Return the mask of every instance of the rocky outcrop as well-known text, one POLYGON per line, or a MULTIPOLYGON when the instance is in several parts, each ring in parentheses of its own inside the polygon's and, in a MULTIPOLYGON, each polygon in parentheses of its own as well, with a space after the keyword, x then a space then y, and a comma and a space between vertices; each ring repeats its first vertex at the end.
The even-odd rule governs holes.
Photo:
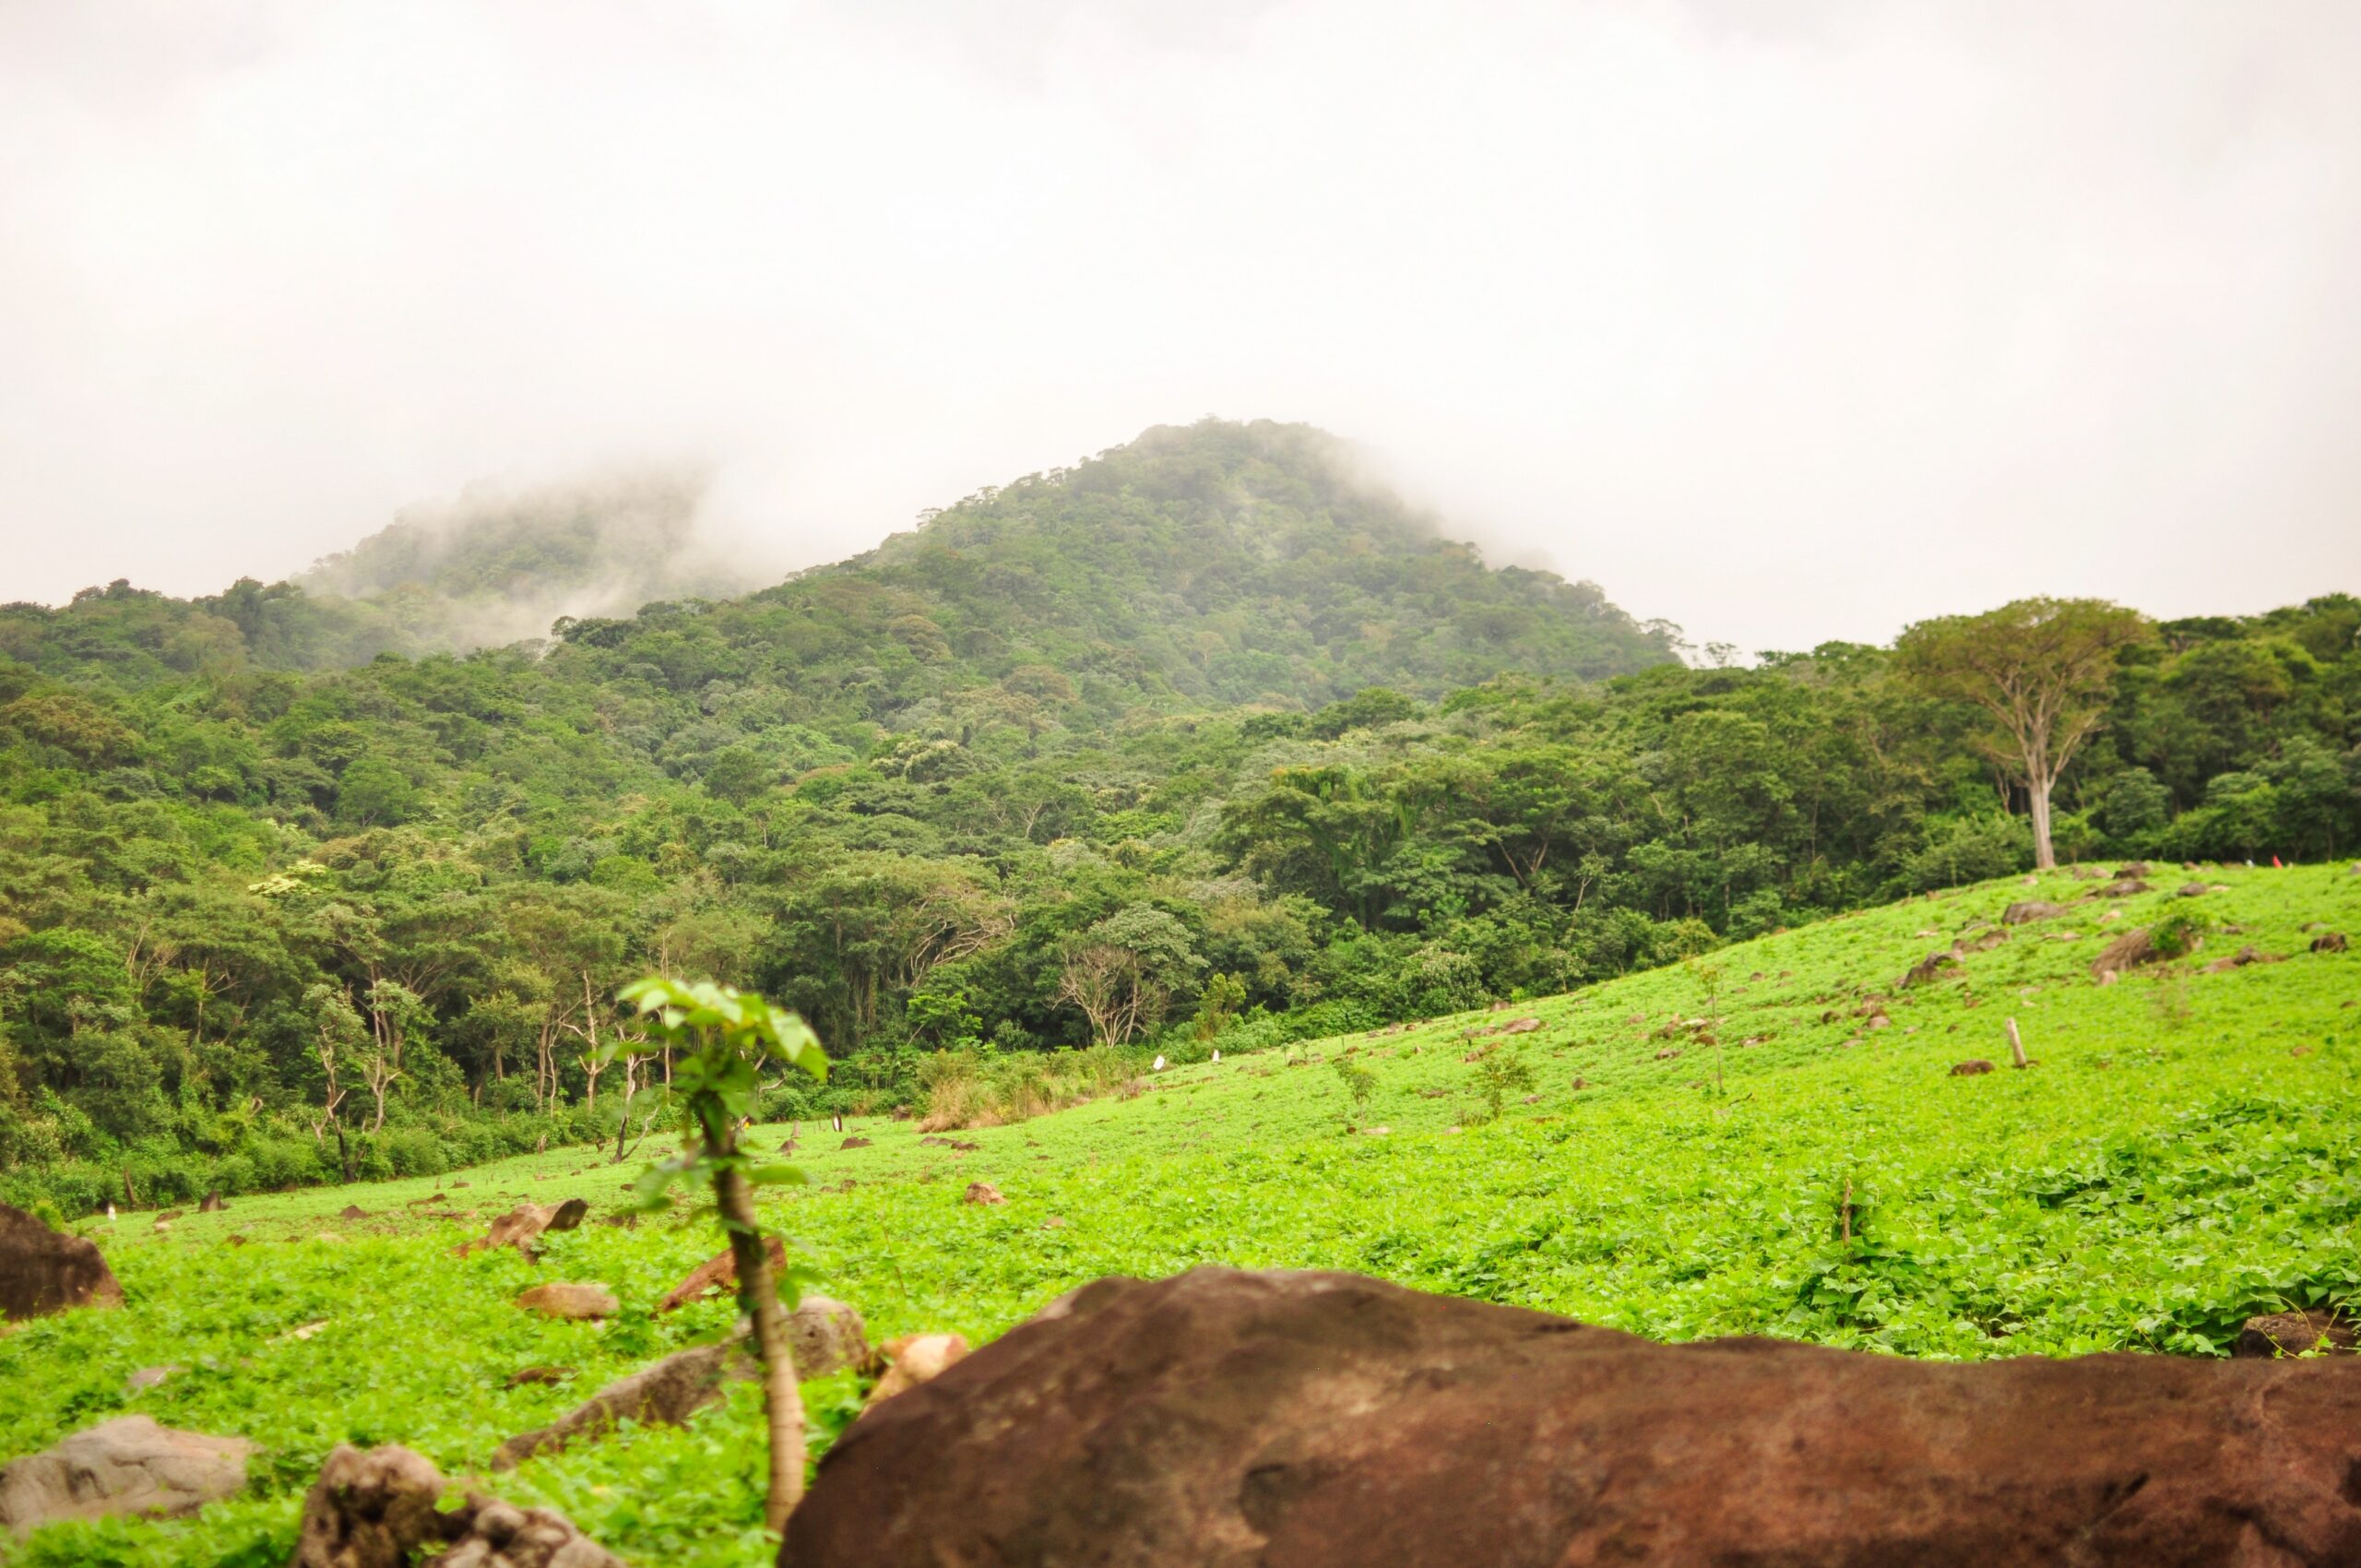
POLYGON ((2232 1349, 2234 1358, 2266 1358, 2308 1354, 2354 1354, 2360 1340, 2355 1321, 2331 1310, 2299 1310, 2248 1318, 2232 1349))
POLYGON ((525 1205, 493 1220, 485 1236, 463 1243, 455 1251, 460 1256, 504 1246, 513 1246, 528 1258, 536 1255, 532 1243, 543 1233, 574 1229, 580 1224, 588 1210, 587 1200, 573 1198, 555 1205, 525 1205))
POLYGON ((296 1552, 289 1568, 407 1568, 419 1549, 444 1547, 421 1568, 623 1568, 621 1561, 587 1538, 564 1516, 549 1509, 523 1509, 471 1491, 457 1509, 443 1513, 438 1505, 446 1483, 430 1460, 397 1444, 364 1451, 339 1444, 330 1455, 306 1498, 296 1552))
POLYGON ((525 1509, 471 1491, 461 1508, 445 1517, 444 1530, 457 1532, 454 1545, 422 1563, 420 1568, 625 1568, 621 1560, 588 1538, 563 1515, 545 1507, 525 1509))
POLYGON ((0 1204, 0 1319, 14 1320, 46 1315, 81 1306, 113 1306, 121 1304, 124 1294, 96 1245, 86 1239, 58 1232, 30 1213, 0 1204))
POLYGON ((592 1283, 551 1282, 530 1288, 516 1297, 516 1307, 562 1320, 595 1320, 613 1317, 620 1308, 617 1299, 606 1286, 592 1283))
POLYGON ((289 1568, 407 1568, 411 1551, 431 1539, 441 1540, 437 1505, 445 1483, 432 1461, 406 1448, 390 1444, 364 1451, 341 1443, 331 1452, 305 1499, 297 1548, 289 1568))
POLYGON ((147 1416, 120 1417, 67 1437, 50 1449, 14 1461, 0 1469, 0 1526, 21 1535, 47 1523, 124 1514, 167 1515, 185 1514, 243 1489, 252 1443, 243 1439, 213 1437, 163 1427, 147 1416))
POLYGON ((856 1308, 833 1299, 814 1294, 804 1296, 788 1317, 788 1336, 799 1378, 819 1377, 848 1367, 865 1369, 872 1363, 872 1352, 867 1339, 865 1321, 856 1308))
POLYGON ((1186 1562, 1205 1567, 1375 1568, 1416 1564, 1797 1568, 2261 1565, 2316 1568, 2361 1561, 2361 1385, 2341 1360, 2207 1360, 2132 1354, 1944 1364, 1747 1338, 1670 1347, 1539 1313, 1418 1293, 1350 1275, 1205 1270, 1155 1283, 1109 1279, 1084 1288, 933 1380, 869 1409, 836 1443, 787 1529, 781 1568, 950 1563, 1186 1562))
POLYGON ((2111 974, 2119 975, 2140 966, 2163 960, 2168 956, 2155 945, 2149 928, 2139 928, 2118 935, 2092 962, 2091 968, 2094 978, 2103 978, 2111 974))
POLYGON ((493 1471, 507 1470, 537 1455, 562 1450, 576 1443, 602 1437, 625 1420, 643 1424, 684 1424, 693 1414, 718 1399, 726 1382, 755 1376, 757 1365, 738 1340, 681 1351, 608 1385, 584 1404, 553 1424, 513 1437, 500 1446, 491 1462, 493 1471))
POLYGON ((969 1354, 969 1345, 964 1336, 954 1334, 906 1336, 887 1342, 880 1352, 887 1368, 868 1395, 868 1403, 873 1406, 930 1381, 969 1354))
POLYGON ((2035 899, 2018 901, 2008 906, 2001 918, 2005 924, 2014 926, 2058 917, 2068 912, 2065 907, 2052 902, 2035 899))
MULTIPOLYGON (((653 1308, 656 1314, 667 1313, 719 1289, 735 1289, 739 1278, 734 1254, 727 1249, 691 1271, 653 1308)), ((765 1238, 765 1246, 774 1272, 786 1268, 785 1245, 778 1237, 765 1238)))

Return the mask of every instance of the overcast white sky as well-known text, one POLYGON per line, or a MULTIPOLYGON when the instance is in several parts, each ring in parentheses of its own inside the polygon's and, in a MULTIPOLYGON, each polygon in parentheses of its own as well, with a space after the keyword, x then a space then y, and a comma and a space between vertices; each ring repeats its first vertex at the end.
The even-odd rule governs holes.
POLYGON ((1258 0, 762 3, 0 0, 0 599, 54 600, 117 576, 182 594, 296 570, 421 501, 650 461, 715 464, 714 520, 788 567, 841 556, 964 493, 1205 413, 1309 420, 1369 445, 1490 553, 1598 581, 1625 607, 1750 649, 1889 636, 1907 620, 2036 591, 2104 594, 2165 614, 2259 609, 2361 581, 2361 6, 2220 0, 2026 4, 1258 0))

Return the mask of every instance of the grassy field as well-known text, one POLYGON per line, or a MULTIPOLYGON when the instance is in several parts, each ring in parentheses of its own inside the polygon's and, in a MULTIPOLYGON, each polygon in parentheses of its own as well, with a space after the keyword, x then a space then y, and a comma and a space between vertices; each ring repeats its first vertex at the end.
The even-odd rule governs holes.
MULTIPOLYGON (((813 1182, 772 1200, 775 1221, 802 1245, 825 1291, 860 1306, 878 1335, 944 1328, 988 1339, 1074 1284, 1108 1274, 1161 1275, 1202 1264, 1353 1268, 1424 1289, 1550 1310, 1668 1340, 1751 1332, 1944 1359, 2128 1348, 2213 1355, 2249 1312, 2354 1293, 2361 1198, 2361 956, 2309 953, 2314 923, 2361 936, 2361 878, 2343 867, 2204 872, 2211 892, 2177 896, 2197 874, 2158 867, 2153 894, 2089 900, 1983 947, 2011 899, 2081 897, 2098 885, 2062 875, 1987 885, 1843 918, 1542 1003, 1164 1073, 1139 1093, 927 1146, 911 1123, 860 1123, 858 1150, 806 1127, 797 1156, 813 1182), (2213 923, 2194 956, 2098 983, 2090 965, 2109 938, 2179 910, 2213 923), (1476 1086, 1482 1050, 1521 1052, 1535 1077, 1488 1121, 1476 1086), (1899 987, 1904 969, 1960 939, 1968 951, 1925 984, 1899 987), (1369 1105, 1357 1117, 1337 1058, 1375 1073, 1369 1105), (2037 1066, 2011 1071, 2002 1025, 2013 1016, 2037 1066), (2202 972, 2246 945, 2285 961, 2202 972), (970 1181, 993 1182, 1004 1205, 965 1204, 970 1181), (1951 1075, 1968 1057, 2001 1064, 1984 1075, 1951 1075), (1476 1035, 1531 1016, 1539 1028, 1476 1035)), ((538 1266, 508 1253, 455 1259, 452 1245, 517 1200, 619 1202, 632 1171, 573 1149, 442 1178, 249 1199, 156 1232, 145 1215, 94 1228, 130 1298, 125 1310, 40 1320, 0 1336, 0 1459, 125 1410, 262 1443, 251 1493, 186 1522, 54 1526, 18 1550, 21 1564, 279 1564, 290 1549, 302 1490, 336 1442, 409 1443, 457 1475, 480 1467, 504 1436, 551 1420, 610 1378, 726 1324, 721 1302, 651 1319, 654 1301, 718 1244, 709 1226, 587 1227, 552 1241, 538 1266), (510 1305, 529 1282, 605 1280, 625 1305, 608 1324, 546 1323, 510 1305), (552 1362, 579 1369, 572 1385, 505 1387, 515 1370, 552 1362), (476 1220, 426 1219, 409 1206, 440 1190, 476 1220), (182 1369, 135 1394, 134 1370, 182 1369)), ((635 1563, 764 1563, 755 1396, 745 1388, 687 1431, 636 1431, 500 1478, 504 1495, 557 1505, 635 1563)), ((806 1385, 823 1442, 858 1406, 849 1375, 806 1385)))

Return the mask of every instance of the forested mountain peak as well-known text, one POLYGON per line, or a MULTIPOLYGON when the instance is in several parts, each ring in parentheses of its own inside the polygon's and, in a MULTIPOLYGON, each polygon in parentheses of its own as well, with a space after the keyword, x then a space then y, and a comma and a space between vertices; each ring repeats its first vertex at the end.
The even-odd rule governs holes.
POLYGON ((1634 621, 1596 586, 1520 567, 1488 568, 1474 547, 1444 538, 1435 520, 1373 481, 1349 444, 1309 425, 1206 420, 1186 427, 1158 426, 1087 461, 977 493, 863 555, 803 576, 777 593, 790 599, 825 579, 856 578, 925 598, 927 616, 955 647, 1026 647, 1052 664, 1115 650, 1144 684, 1197 701, 1317 706, 1376 683, 1432 695, 1509 670, 1597 679, 1671 659, 1673 627, 1634 621))
POLYGON ((1430 697, 1509 671, 1595 680, 1672 660, 1674 627, 1633 620, 1594 586, 1521 567, 1489 568, 1472 546, 1445 538, 1433 518, 1375 483, 1349 444, 1308 425, 1208 421, 1151 430, 1080 464, 980 490, 867 552, 742 597, 749 570, 718 557, 695 536, 700 478, 663 470, 521 493, 482 493, 409 515, 288 583, 242 581, 212 598, 177 600, 119 582, 55 610, 19 604, 0 611, 0 654, 60 675, 99 655, 110 683, 141 686, 179 674, 242 666, 314 671, 557 637, 566 645, 639 653, 609 662, 678 689, 749 682, 793 690, 807 714, 866 720, 981 686, 1056 687, 1099 713, 1238 704, 1311 709, 1378 685, 1430 697))

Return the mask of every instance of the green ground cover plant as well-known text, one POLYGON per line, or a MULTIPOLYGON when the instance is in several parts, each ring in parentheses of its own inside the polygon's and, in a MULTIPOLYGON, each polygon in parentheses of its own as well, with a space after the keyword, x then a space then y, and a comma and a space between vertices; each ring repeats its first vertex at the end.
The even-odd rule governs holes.
MULTIPOLYGON (((878 1335, 944 1329, 988 1340, 1083 1280, 1219 1265, 1354 1268, 1421 1289, 1548 1310, 1667 1340, 1749 1333, 1946 1360, 2117 1349, 2218 1356, 2249 1313, 2343 1299, 2361 1289, 2361 959, 2310 948, 2319 931, 2361 927, 2361 877, 2341 866, 2155 873, 2155 891, 2107 897, 2070 874, 2007 878, 1833 919, 1549 999, 1175 1067, 1123 1093, 929 1144, 917 1121, 856 1120, 849 1150, 825 1123, 757 1125, 747 1145, 767 1154, 791 1139, 810 1185, 765 1192, 763 1224, 794 1238, 821 1290, 860 1306, 878 1335), (2194 947, 2101 981, 2092 961, 2115 936, 2199 912, 2175 928, 2194 947), (1485 1063, 1515 1049, 1535 1083, 1480 1123, 1485 1063), (2067 905, 2057 918, 2004 926, 2006 906, 2035 897, 2067 905), (2003 1023, 2013 1017, 2036 1066, 2010 1068, 2003 1023), (997 1206, 961 1201, 978 1179, 1006 1194, 997 1206), (1936 952, 1956 958, 1909 986, 1902 977, 1936 952), (2279 960, 2208 971, 2245 947, 2279 960), (1980 1057, 1997 1070, 1954 1077, 1953 1064, 1980 1057)), ((501 1440, 565 1411, 606 1380, 728 1326, 727 1301, 654 1316, 656 1300, 716 1246, 710 1221, 657 1216, 615 1228, 634 1170, 560 1148, 448 1175, 235 1200, 226 1213, 89 1225, 125 1286, 126 1307, 17 1324, 0 1339, 0 1456, 15 1456, 123 1410, 260 1443, 251 1492, 190 1520, 53 1526, 18 1550, 20 1564, 279 1564, 289 1550, 302 1490, 334 1443, 409 1443, 454 1474, 480 1468, 501 1440), (528 1263, 510 1251, 455 1258, 453 1245, 516 1201, 587 1197, 594 1219, 528 1263), (530 1282, 603 1280, 624 1308, 603 1324, 550 1323, 509 1304, 530 1282), (571 1384, 506 1386, 517 1369, 572 1365, 571 1384), (142 1392, 126 1379, 154 1365, 181 1369, 142 1392)), ((558 1506, 633 1562, 749 1567, 765 1562, 760 1393, 750 1385, 684 1430, 632 1431, 500 1477, 504 1495, 558 1506)), ((815 1450, 858 1409, 854 1377, 804 1384, 815 1450)))

